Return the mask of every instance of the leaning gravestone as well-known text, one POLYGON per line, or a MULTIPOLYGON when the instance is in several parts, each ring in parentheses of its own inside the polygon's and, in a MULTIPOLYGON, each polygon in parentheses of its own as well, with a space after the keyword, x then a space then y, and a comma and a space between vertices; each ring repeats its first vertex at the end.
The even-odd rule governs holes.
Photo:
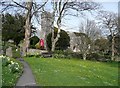
POLYGON ((10 47, 6 49, 6 56, 10 57, 14 56, 12 54, 12 47, 10 47))

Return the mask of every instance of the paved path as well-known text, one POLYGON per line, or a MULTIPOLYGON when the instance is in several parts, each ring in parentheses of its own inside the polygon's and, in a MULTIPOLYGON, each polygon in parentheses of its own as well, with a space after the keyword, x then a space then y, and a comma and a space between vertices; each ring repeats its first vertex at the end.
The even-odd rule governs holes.
POLYGON ((34 77, 30 68, 28 64, 21 58, 19 58, 19 59, 23 65, 24 67, 22 76, 20 77, 16 85, 17 86, 36 86, 36 83, 34 77))

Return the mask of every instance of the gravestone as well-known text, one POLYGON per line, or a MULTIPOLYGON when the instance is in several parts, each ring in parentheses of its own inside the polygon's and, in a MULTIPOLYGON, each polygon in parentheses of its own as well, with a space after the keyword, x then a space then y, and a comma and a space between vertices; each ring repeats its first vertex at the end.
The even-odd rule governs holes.
POLYGON ((0 49, 0 55, 3 55, 3 51, 4 50, 0 49))
POLYGON ((12 47, 10 47, 6 49, 6 56, 10 57, 14 56, 12 54, 12 47))

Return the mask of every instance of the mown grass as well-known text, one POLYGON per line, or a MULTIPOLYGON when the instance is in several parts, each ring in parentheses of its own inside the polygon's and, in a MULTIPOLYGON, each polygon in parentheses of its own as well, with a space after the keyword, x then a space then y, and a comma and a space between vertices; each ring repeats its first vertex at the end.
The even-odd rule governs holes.
POLYGON ((5 88, 6 86, 10 87, 11 86, 15 86, 16 83, 18 79, 22 73, 23 69, 22 71, 23 67, 23 66, 19 61, 12 58, 10 59, 15 62, 16 62, 22 67, 21 72, 17 73, 19 72, 15 73, 13 73, 11 72, 9 67, 7 66, 2 66, 2 88, 5 88))
POLYGON ((29 64, 35 76, 36 81, 38 85, 43 86, 118 86, 118 63, 111 63, 109 62, 105 63, 101 62, 97 62, 78 60, 70 59, 72 60, 66 59, 61 59, 43 58, 28 57, 24 58, 29 64))

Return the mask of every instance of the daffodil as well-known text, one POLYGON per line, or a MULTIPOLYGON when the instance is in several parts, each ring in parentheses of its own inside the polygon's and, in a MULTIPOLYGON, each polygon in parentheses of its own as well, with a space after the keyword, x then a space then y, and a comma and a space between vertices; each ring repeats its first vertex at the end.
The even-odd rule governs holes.
POLYGON ((11 64, 14 64, 13 60, 12 62, 11 60, 11 64))

